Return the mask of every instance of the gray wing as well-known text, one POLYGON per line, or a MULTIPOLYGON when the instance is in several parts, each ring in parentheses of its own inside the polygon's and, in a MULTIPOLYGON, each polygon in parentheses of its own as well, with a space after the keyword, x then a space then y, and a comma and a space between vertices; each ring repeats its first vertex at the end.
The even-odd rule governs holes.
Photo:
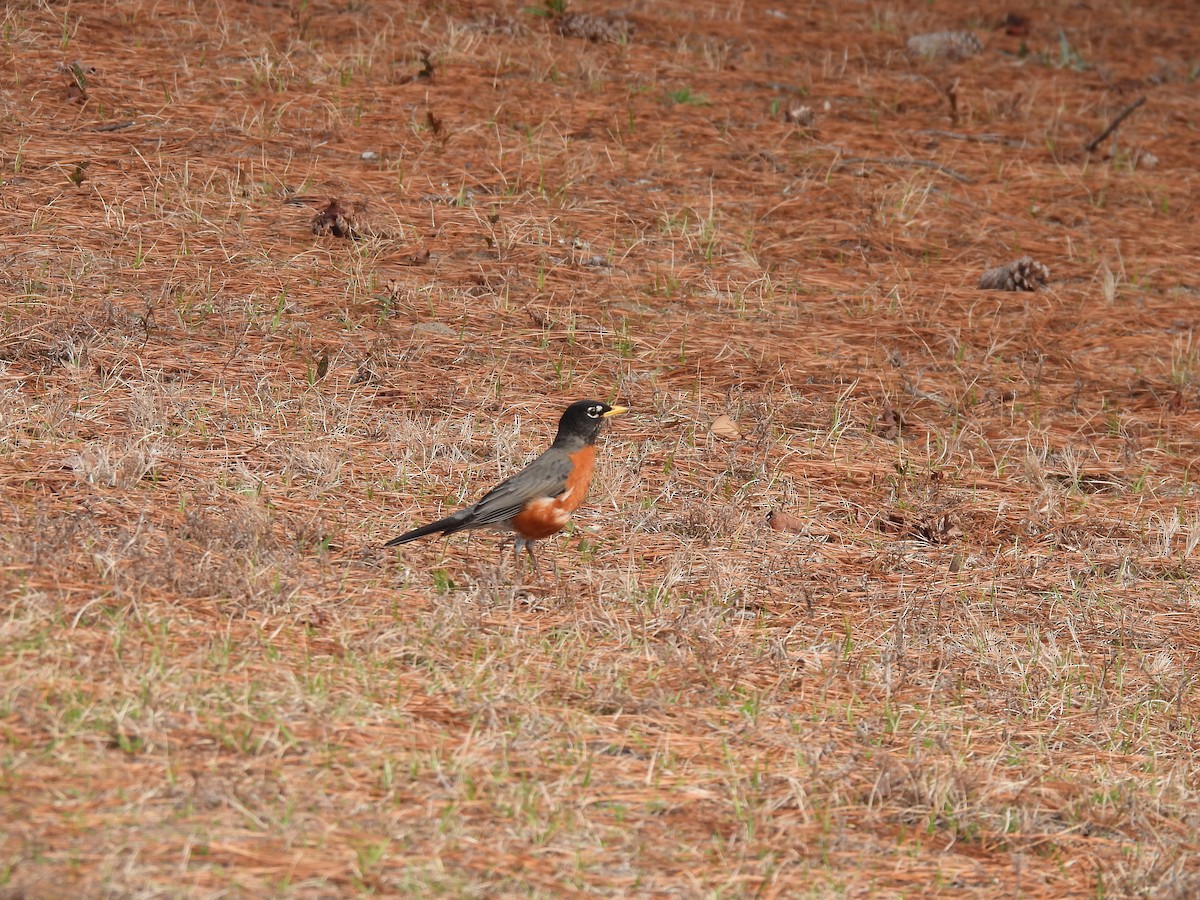
POLYGON ((462 527, 481 527, 504 522, 519 513, 528 501, 541 497, 555 497, 563 492, 572 470, 572 463, 568 454, 561 449, 551 448, 538 457, 524 469, 502 482, 467 510, 466 521, 462 527))

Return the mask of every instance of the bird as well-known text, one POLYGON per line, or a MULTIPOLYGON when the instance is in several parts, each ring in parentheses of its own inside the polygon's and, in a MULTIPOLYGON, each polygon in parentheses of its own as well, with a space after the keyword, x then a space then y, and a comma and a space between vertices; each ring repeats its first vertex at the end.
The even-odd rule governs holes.
POLYGON ((593 474, 596 450, 595 443, 605 420, 624 414, 628 408, 593 400, 580 400, 569 405, 563 413, 552 445, 523 469, 500 483, 476 502, 436 521, 408 531, 387 542, 385 548, 400 545, 432 534, 449 535, 460 531, 485 528, 515 534, 514 562, 525 548, 536 571, 541 571, 532 544, 563 530, 572 514, 584 502, 593 474))

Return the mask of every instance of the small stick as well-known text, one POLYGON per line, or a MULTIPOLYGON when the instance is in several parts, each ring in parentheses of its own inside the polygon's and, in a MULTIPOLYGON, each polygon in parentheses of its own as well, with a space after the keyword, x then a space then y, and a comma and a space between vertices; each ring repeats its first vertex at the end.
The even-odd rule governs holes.
POLYGON ((100 132, 115 132, 138 124, 138 120, 129 120, 125 121, 110 123, 97 126, 93 131, 100 132))
POLYGON ((993 133, 979 134, 972 134, 936 129, 923 129, 914 133, 919 134, 973 142, 1002 144, 1007 147, 1024 148, 1028 146, 1028 142, 1024 140, 1018 140, 1007 138, 1002 135, 993 133))
POLYGON ((1100 134, 1084 145, 1085 151, 1090 153, 1102 142, 1119 127, 1123 120, 1146 102, 1147 96, 1143 95, 1119 113, 1100 134))

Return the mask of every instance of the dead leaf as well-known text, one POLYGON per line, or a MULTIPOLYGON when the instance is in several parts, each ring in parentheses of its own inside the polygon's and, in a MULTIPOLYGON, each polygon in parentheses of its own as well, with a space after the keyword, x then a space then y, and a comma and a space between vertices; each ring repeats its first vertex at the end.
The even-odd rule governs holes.
POLYGON ((710 433, 716 437, 728 440, 739 440, 743 437, 736 424, 729 416, 722 414, 715 419, 710 426, 710 433))
POLYGON ((444 134, 444 127, 441 119, 435 115, 431 109, 426 109, 426 122, 433 135, 438 138, 442 138, 444 134))
POLYGON ((807 523, 795 515, 779 510, 770 510, 767 515, 766 520, 769 526, 776 531, 792 533, 803 533, 807 523))
POLYGON ((886 440, 895 440, 900 434, 905 424, 902 414, 893 408, 890 403, 885 403, 884 408, 880 414, 875 431, 876 435, 886 440))

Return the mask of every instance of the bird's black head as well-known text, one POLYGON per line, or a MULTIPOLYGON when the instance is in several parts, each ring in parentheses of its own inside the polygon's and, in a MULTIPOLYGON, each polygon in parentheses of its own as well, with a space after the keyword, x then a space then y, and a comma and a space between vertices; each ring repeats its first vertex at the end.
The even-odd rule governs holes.
POLYGON ((558 446, 565 444, 590 444, 595 442, 604 420, 620 415, 627 411, 626 407, 610 405, 600 401, 590 400, 582 400, 571 404, 564 412, 560 420, 558 431, 554 444, 558 446))

